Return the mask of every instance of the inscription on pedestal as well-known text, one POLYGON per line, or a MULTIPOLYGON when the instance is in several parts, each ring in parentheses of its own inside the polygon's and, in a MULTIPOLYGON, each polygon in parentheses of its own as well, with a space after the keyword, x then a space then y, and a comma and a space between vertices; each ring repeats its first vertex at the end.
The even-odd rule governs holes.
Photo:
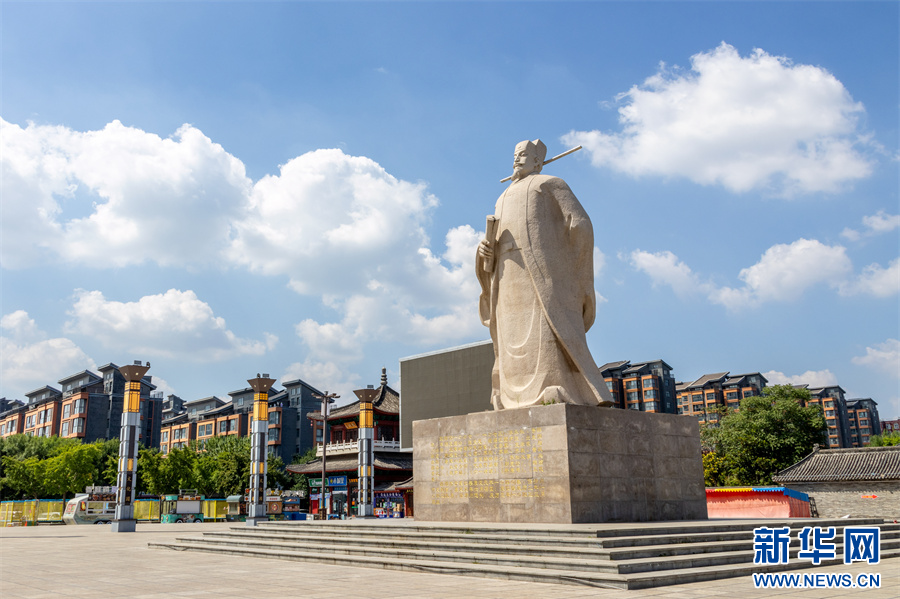
POLYGON ((542 477, 544 470, 543 435, 542 427, 525 430, 513 430, 439 437, 431 443, 431 477, 429 482, 434 483, 431 504, 457 503, 463 499, 492 499, 523 500, 543 497, 546 484, 542 477), (458 477, 463 480, 446 480, 458 477))

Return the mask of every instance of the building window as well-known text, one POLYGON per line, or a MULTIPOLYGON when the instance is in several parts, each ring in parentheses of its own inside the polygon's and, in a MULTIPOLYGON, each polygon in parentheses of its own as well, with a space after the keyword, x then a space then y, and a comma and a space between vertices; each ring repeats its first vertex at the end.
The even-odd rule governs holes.
POLYGON ((725 399, 731 401, 739 399, 739 393, 736 391, 730 391, 725 394, 725 399))
POLYGON ((73 414, 80 414, 85 412, 86 404, 86 399, 78 399, 74 402, 73 409, 73 414))
POLYGON ((653 399, 657 398, 657 391, 654 389, 648 389, 644 390, 644 398, 647 399, 653 399))
POLYGON ((219 433, 223 433, 227 432, 228 421, 221 421, 219 424, 219 433))
POLYGON ((69 422, 67 421, 63 422, 61 430, 61 436, 64 437, 68 435, 69 433, 69 422))
POLYGON ((658 406, 657 402, 650 401, 652 402, 645 402, 644 405, 644 411, 656 411, 658 410, 658 406))
POLYGON ((630 402, 637 402, 639 399, 639 395, 637 391, 632 391, 627 393, 627 401, 630 402))
POLYGON ((73 433, 82 433, 84 430, 84 426, 85 418, 76 418, 73 422, 73 433))
POLYGON ((635 379, 630 379, 625 381, 625 389, 637 389, 638 387, 638 381, 635 379))
POLYGON ((268 429, 268 442, 279 442, 279 435, 280 429, 276 428, 268 429))
POLYGON ((280 422, 280 412, 276 411, 271 411, 268 415, 268 423, 271 425, 278 425, 280 422))

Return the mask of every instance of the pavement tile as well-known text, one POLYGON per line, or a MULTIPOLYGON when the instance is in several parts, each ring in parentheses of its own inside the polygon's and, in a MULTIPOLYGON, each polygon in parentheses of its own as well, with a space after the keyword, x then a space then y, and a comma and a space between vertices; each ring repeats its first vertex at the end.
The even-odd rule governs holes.
POLYGON ((539 599, 685 598, 760 599, 765 597, 896 599, 900 581, 900 559, 885 560, 877 566, 861 564, 828 567, 821 572, 882 573, 882 589, 836 589, 824 590, 754 589, 751 577, 746 577, 632 591, 433 574, 407 571, 387 571, 341 566, 149 549, 147 542, 170 541, 179 536, 194 536, 203 531, 229 529, 233 524, 207 523, 186 529, 183 525, 138 524, 138 532, 114 534, 105 526, 66 527, 47 526, 0 530, 0 595, 4 599, 38 599, 44 597, 127 597, 131 599, 261 597, 300 597, 314 599, 386 599, 539 599))

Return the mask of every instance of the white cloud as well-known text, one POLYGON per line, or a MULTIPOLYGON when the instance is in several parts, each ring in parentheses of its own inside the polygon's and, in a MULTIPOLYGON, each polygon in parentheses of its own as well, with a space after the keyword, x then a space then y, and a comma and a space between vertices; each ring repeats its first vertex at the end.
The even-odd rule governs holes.
POLYGON ((829 369, 817 371, 807 371, 798 375, 785 375, 784 373, 774 370, 762 373, 767 380, 769 385, 807 385, 812 388, 831 386, 837 385, 838 381, 836 376, 829 369))
POLYGON ((892 261, 886 269, 877 264, 873 264, 866 266, 858 277, 852 280, 842 283, 840 287, 840 295, 856 295, 861 294, 879 297, 888 297, 900 293, 900 258, 892 261))
POLYGON ((864 237, 869 237, 890 232, 900 227, 900 215, 894 215, 888 214, 883 210, 879 210, 875 215, 865 216, 862 220, 864 228, 862 232, 850 228, 846 228, 842 231, 841 235, 851 241, 857 241, 864 237))
POLYGON ((18 310, 0 317, 0 327, 3 333, 0 337, 0 382, 2 382, 3 394, 22 394, 52 382, 63 376, 86 369, 95 370, 98 366, 89 356, 70 339, 61 337, 50 338, 36 326, 35 322, 24 310, 18 310))
MULTIPOLYGON (((346 155, 338 149, 313 151, 288 161, 277 175, 264 177, 254 185, 246 176, 243 164, 190 125, 184 125, 169 140, 114 121, 99 131, 77 132, 64 127, 29 125, 25 128, 0 120, 4 210, 0 249, 5 267, 23 267, 42 262, 67 263, 106 268, 149 262, 180 267, 237 265, 265 275, 286 277, 295 292, 318 296, 338 314, 335 322, 303 321, 297 330, 312 349, 342 348, 341 361, 359 359, 359 342, 386 336, 415 344, 468 337, 480 328, 475 307, 478 291, 473 273, 474 249, 481 235, 466 225, 447 231, 443 255, 432 251, 426 230, 438 201, 423 184, 398 180, 370 158, 346 155)), ((210 359, 231 355, 262 353, 272 342, 237 339, 203 302, 175 291, 129 303, 107 302, 98 291, 78 296, 69 329, 96 336, 109 345, 210 359), (177 327, 157 314, 181 315, 184 310, 189 320, 177 327)))
POLYGON ((2 266, 9 268, 23 267, 44 261, 74 262, 97 267, 122 266, 146 262, 168 265, 206 264, 216 261, 228 244, 232 222, 241 218, 251 186, 242 163, 189 124, 181 127, 169 140, 113 121, 100 131, 79 132, 60 126, 29 125, 23 128, 0 119, 0 166, 4 215, 2 227, 2 266))
POLYGON ((884 343, 877 344, 873 347, 866 347, 866 355, 854 357, 851 360, 854 364, 866 366, 882 371, 896 378, 900 378, 900 340, 889 338, 884 343))
POLYGON ((769 248, 757 263, 740 271, 739 278, 746 284, 738 290, 726 287, 713 291, 710 299, 731 309, 736 309, 769 301, 792 301, 798 299, 808 287, 823 283, 836 287, 852 270, 852 264, 843 246, 827 246, 816 240, 801 239, 789 244, 778 244, 769 248))
POLYGON ((137 354, 168 357, 204 362, 217 361, 240 355, 261 355, 274 348, 278 340, 276 336, 264 332, 264 340, 260 341, 239 338, 227 328, 224 318, 214 316, 211 306, 198 299, 193 291, 171 289, 163 294, 145 296, 134 302, 108 301, 100 291, 76 290, 76 300, 69 314, 73 319, 66 324, 66 331, 93 337, 109 347, 124 349, 137 354))
POLYGON ((865 267, 859 275, 854 275, 852 262, 846 254, 846 247, 825 245, 816 240, 800 239, 790 244, 777 244, 765 251, 758 262, 740 271, 738 277, 745 284, 741 287, 717 286, 704 280, 670 250, 654 253, 637 250, 619 258, 629 261, 634 268, 648 275, 654 286, 669 286, 678 296, 685 298, 694 295, 703 295, 710 301, 735 311, 769 302, 788 302, 798 300, 806 290, 818 285, 826 285, 837 290, 840 295, 867 295, 877 297, 887 297, 900 292, 900 259, 895 259, 886 269, 874 264, 865 267))
POLYGON ((348 372, 347 369, 333 362, 327 361, 323 362, 308 358, 303 362, 298 362, 290 364, 280 378, 282 382, 299 378, 314 386, 322 392, 337 393, 342 397, 336 402, 342 405, 356 400, 355 395, 351 392, 359 387, 359 376, 348 372))
POLYGON ((788 58, 769 55, 759 48, 744 59, 733 46, 723 43, 716 49, 691 56, 691 71, 661 67, 657 73, 619 96, 619 118, 623 132, 607 134, 600 131, 573 131, 562 138, 567 145, 581 144, 590 152, 593 165, 610 168, 635 176, 651 175, 684 177, 702 185, 719 184, 736 193, 766 187, 782 195, 816 192, 833 192, 872 173, 872 163, 862 152, 877 146, 860 131, 859 119, 865 110, 833 75, 820 67, 793 64, 788 58))
POLYGON ((152 384, 156 386, 155 392, 161 393, 165 396, 172 394, 176 394, 174 387, 171 385, 164 379, 151 373, 150 373, 152 384))
POLYGON ((593 269, 595 280, 601 275, 606 265, 606 256, 599 248, 595 246, 593 250, 593 269))
POLYGON ((634 250, 628 258, 632 266, 650 276, 654 286, 667 285, 671 287, 676 294, 681 297, 685 297, 709 290, 709 285, 700 281, 696 274, 684 262, 679 260, 676 255, 669 251, 653 253, 638 250, 634 250))

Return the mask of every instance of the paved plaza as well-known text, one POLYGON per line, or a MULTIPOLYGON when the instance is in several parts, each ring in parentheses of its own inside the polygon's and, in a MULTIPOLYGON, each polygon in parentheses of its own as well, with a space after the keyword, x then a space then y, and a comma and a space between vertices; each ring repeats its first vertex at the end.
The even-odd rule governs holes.
POLYGON ((881 573, 881 589, 784 590, 754 589, 751 577, 745 577, 635 591, 610 590, 572 586, 364 568, 151 549, 147 542, 171 540, 177 536, 196 535, 204 531, 226 529, 234 524, 206 523, 202 524, 139 524, 135 533, 112 533, 109 526, 48 526, 0 529, 0 595, 3 599, 72 597, 197 598, 303 597, 329 599, 364 598, 455 598, 540 599, 652 597, 727 598, 787 596, 813 598, 851 597, 865 599, 883 599, 900 597, 900 558, 887 559, 876 565, 861 564, 832 566, 816 572, 881 573))

